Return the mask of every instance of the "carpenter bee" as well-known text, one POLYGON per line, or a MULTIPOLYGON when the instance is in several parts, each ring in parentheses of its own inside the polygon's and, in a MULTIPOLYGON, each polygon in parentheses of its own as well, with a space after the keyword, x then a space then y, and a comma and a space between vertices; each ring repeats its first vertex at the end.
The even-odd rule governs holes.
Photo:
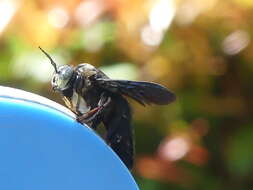
POLYGON ((81 64, 75 67, 69 65, 57 66, 53 60, 43 49, 39 47, 40 49, 49 59, 54 68, 55 72, 52 78, 51 82, 53 90, 61 94, 65 103, 77 116, 77 121, 83 124, 85 123, 93 129, 96 130, 98 125, 102 122, 104 125, 106 130, 105 139, 106 143, 114 150, 128 168, 131 169, 133 165, 134 156, 133 131, 131 124, 131 110, 128 102, 125 97, 130 97, 139 103, 144 106, 150 104, 166 105, 174 101, 176 98, 174 94, 166 88, 158 84, 149 82, 141 82, 125 80, 114 80, 105 75, 102 71, 87 63, 81 64))

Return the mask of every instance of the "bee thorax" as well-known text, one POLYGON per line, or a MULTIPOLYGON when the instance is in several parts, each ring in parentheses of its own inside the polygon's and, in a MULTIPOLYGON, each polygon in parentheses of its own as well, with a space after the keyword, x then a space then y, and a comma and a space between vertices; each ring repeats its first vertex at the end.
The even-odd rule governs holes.
POLYGON ((85 63, 84 64, 80 64, 78 67, 77 71, 80 73, 82 73, 85 77, 86 78, 87 78, 97 73, 98 72, 96 68, 93 66, 89 64, 85 63))

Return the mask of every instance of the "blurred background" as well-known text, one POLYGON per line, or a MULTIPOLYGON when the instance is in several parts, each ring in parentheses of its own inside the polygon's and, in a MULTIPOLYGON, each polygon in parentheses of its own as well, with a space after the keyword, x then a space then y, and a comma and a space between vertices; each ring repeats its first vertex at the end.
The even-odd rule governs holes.
POLYGON ((33 92, 47 97, 63 104, 59 95, 52 92, 50 82, 53 70, 47 58, 39 51, 38 46, 44 48, 55 60, 59 64, 70 64, 75 65, 86 62, 100 68, 112 78, 122 79, 154 81, 163 84, 177 94, 177 101, 167 106, 153 106, 143 107, 132 101, 134 116, 133 124, 135 128, 136 142, 136 160, 133 172, 134 177, 142 190, 196 190, 200 189, 213 190, 237 190, 252 189, 253 185, 253 78, 253 0, 70 0, 0 0, 0 79, 1 85, 11 86, 33 92))

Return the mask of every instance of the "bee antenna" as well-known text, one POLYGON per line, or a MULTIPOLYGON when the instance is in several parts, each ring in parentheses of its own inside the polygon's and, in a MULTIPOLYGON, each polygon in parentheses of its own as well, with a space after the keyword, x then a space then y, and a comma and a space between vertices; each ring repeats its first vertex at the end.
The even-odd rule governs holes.
POLYGON ((52 64, 54 68, 56 73, 58 73, 57 66, 56 64, 48 53, 46 52, 39 46, 38 48, 48 57, 51 62, 51 64, 52 64))

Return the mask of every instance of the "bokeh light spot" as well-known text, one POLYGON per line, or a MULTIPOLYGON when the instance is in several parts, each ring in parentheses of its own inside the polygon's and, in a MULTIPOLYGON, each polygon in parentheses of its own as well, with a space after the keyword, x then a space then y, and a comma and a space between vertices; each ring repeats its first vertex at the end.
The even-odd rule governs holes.
POLYGON ((167 29, 170 25, 175 15, 176 9, 175 5, 173 0, 159 0, 154 6, 151 10, 149 17, 149 20, 151 28, 155 31, 163 31, 167 29))
POLYGON ((227 36, 224 40, 222 46, 223 44, 223 51, 227 54, 232 55, 237 54, 243 50, 243 49, 247 47, 250 42, 250 38, 249 34, 245 31, 241 30, 236 30, 238 31, 233 32, 227 36))
POLYGON ((156 31, 151 28, 150 25, 147 25, 143 27, 141 31, 141 38, 144 43, 149 46, 158 46, 162 41, 164 35, 162 31, 156 31))
POLYGON ((188 152, 190 148, 190 146, 188 140, 182 136, 177 136, 172 138, 171 138, 165 141, 161 146, 159 152, 160 152, 160 156, 165 159, 171 161, 175 161, 180 159, 184 157, 188 152))
POLYGON ((78 23, 83 26, 86 26, 90 24, 95 21, 98 16, 102 13, 105 8, 105 3, 104 5, 103 1, 97 0, 89 0, 87 1, 82 1, 78 6, 75 11, 75 18, 78 23))
POLYGON ((6 26, 10 21, 16 11, 17 7, 17 3, 16 5, 15 1, 11 0, 1 0, 0 3, 0 34, 3 31, 6 26))
POLYGON ((67 25, 69 20, 69 16, 67 12, 67 11, 62 8, 58 7, 54 8, 48 12, 48 20, 50 24, 56 28, 63 28, 67 25))

